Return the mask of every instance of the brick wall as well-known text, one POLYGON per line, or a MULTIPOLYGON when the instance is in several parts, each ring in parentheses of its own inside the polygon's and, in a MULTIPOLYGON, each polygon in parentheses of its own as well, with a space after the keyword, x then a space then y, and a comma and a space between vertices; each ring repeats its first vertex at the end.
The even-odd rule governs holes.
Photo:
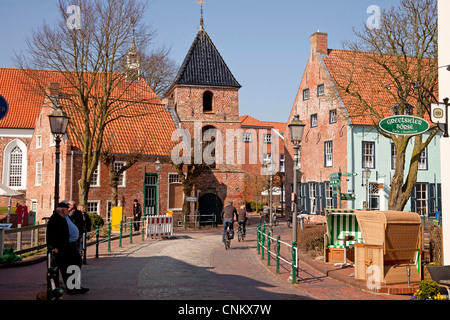
MULTIPOLYGON (((347 172, 347 120, 341 109, 339 102, 335 97, 334 90, 320 61, 319 54, 328 52, 325 47, 327 42, 325 33, 316 33, 311 36, 311 55, 306 66, 289 119, 289 123, 295 114, 299 114, 301 120, 306 124, 301 145, 301 168, 298 180, 303 183, 308 182, 328 182, 330 173, 337 173, 340 168, 342 172, 347 172), (326 141, 332 141, 333 149, 332 167, 325 166, 324 150, 326 141), (336 110, 336 123, 330 123, 330 110, 336 110), (314 128, 311 122, 313 114, 317 115, 317 124, 314 128), (318 95, 318 86, 323 84, 323 95, 318 95), (304 99, 304 89, 309 89, 309 99, 304 99)), ((286 152, 286 175, 287 185, 289 192, 293 179, 293 163, 294 153, 293 146, 290 140, 289 132, 285 132, 286 152)), ((347 192, 347 182, 342 178, 342 192, 347 192)), ((290 196, 286 196, 287 202, 287 208, 290 208, 290 196)), ((343 207, 346 207, 346 201, 342 201, 343 207)))

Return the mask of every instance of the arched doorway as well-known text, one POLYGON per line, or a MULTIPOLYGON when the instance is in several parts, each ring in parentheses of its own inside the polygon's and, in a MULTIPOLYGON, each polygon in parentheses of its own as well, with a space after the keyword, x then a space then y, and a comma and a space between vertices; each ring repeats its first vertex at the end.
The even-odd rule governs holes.
POLYGON ((216 196, 216 195, 212 193, 202 195, 199 199, 199 203, 200 221, 206 221, 211 219, 210 215, 215 214, 216 218, 216 223, 221 223, 221 213, 223 208, 223 204, 220 198, 216 196))

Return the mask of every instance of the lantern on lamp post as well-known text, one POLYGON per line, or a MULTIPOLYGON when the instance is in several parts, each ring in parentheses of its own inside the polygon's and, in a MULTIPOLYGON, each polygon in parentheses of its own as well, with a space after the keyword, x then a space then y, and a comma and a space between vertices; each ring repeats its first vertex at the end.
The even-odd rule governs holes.
POLYGON ((54 136, 55 140, 55 178, 54 201, 54 210, 56 210, 56 207, 59 202, 59 191, 60 169, 60 144, 62 136, 66 133, 67 127, 70 119, 64 111, 63 111, 59 105, 57 106, 48 117, 49 117, 50 126, 51 132, 54 136))
POLYGON ((292 239, 293 243, 297 241, 297 196, 298 191, 297 178, 297 172, 299 169, 299 150, 303 135, 304 131, 305 125, 299 118, 299 114, 295 114, 293 119, 288 125, 290 137, 292 142, 294 146, 294 155, 293 178, 293 199, 292 222, 293 226, 292 239))

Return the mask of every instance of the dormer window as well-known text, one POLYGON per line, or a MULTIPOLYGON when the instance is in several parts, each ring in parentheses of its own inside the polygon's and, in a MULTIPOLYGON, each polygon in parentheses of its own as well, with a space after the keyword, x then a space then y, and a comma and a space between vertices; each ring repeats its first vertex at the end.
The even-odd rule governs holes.
POLYGON ((213 93, 210 91, 205 91, 203 94, 203 112, 212 112, 212 111, 213 93))

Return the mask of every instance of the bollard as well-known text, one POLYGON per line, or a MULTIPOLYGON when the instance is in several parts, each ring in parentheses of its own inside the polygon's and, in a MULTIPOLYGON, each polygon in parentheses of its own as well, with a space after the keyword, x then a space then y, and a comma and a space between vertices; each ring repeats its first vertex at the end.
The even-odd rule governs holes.
POLYGON ((111 252, 111 222, 109 222, 108 227, 108 252, 111 252))
POLYGON ((99 258, 99 226, 96 226, 96 253, 95 258, 99 258))
POLYGON ((120 224, 119 239, 119 247, 122 247, 122 233, 123 225, 123 221, 121 221, 120 224))
POLYGON ((131 219, 130 222, 130 244, 134 242, 132 242, 133 226, 133 219, 131 219))
POLYGON ((264 260, 264 255, 265 239, 265 225, 263 226, 262 235, 262 252, 261 259, 264 260))
POLYGON ((87 232, 85 229, 85 232, 83 234, 83 264, 86 264, 87 262, 87 232))
POLYGON ((271 242, 271 233, 269 230, 268 234, 267 251, 267 266, 270 266, 271 254, 270 248, 271 242))
POLYGON ((277 236, 276 253, 276 274, 279 274, 280 272, 279 268, 280 266, 280 235, 277 236))
POLYGON ((257 252, 259 256, 260 253, 260 248, 261 232, 260 227, 261 227, 259 223, 256 228, 257 232, 257 252))
POLYGON ((294 240, 292 243, 292 284, 295 284, 296 282, 296 260, 296 253, 295 249, 296 247, 296 243, 294 240))
POLYGON ((141 221, 141 229, 142 241, 144 241, 144 218, 142 218, 141 221))

